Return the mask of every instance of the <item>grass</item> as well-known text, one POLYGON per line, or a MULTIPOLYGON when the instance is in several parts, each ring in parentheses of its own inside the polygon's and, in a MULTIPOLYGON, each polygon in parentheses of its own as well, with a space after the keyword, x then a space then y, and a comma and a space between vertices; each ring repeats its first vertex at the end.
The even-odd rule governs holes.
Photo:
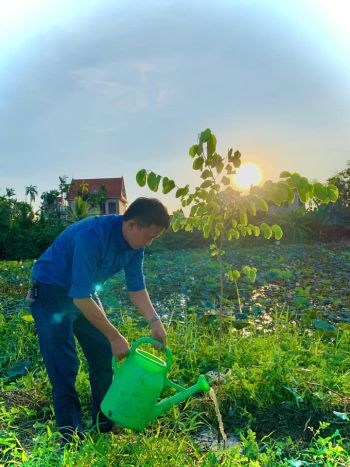
MULTIPOLYGON (((200 394, 175 407, 148 426, 143 433, 99 434, 92 430, 89 409, 89 389, 86 365, 83 359, 77 382, 83 408, 87 432, 86 439, 79 446, 74 444, 61 452, 53 419, 48 380, 42 365, 33 322, 26 320, 25 308, 19 303, 15 286, 9 295, 7 288, 8 304, 18 304, 8 314, 4 308, 0 316, 0 434, 0 465, 48 466, 52 465, 83 466, 216 466, 350 466, 350 426, 348 418, 350 385, 350 332, 345 324, 337 332, 310 328, 302 321, 289 317, 287 311, 276 308, 266 329, 253 326, 239 330, 231 326, 229 320, 225 321, 222 342, 222 386, 217 385, 217 363, 218 345, 216 316, 208 317, 195 313, 194 308, 177 305, 168 328, 169 340, 175 359, 170 378, 181 385, 188 386, 194 384, 199 374, 206 374, 218 395, 226 431, 234 434, 241 441, 233 448, 214 451, 198 442, 198 433, 206 429, 216 430, 217 423, 213 406, 207 394, 200 394), (176 320, 176 312, 181 314, 182 320, 176 320)), ((148 329, 130 317, 133 310, 124 308, 118 326, 122 333, 131 341, 148 333, 148 329)), ((114 317, 115 309, 111 306, 107 311, 114 317)), ((18 267, 14 262, 9 269, 18 267)))

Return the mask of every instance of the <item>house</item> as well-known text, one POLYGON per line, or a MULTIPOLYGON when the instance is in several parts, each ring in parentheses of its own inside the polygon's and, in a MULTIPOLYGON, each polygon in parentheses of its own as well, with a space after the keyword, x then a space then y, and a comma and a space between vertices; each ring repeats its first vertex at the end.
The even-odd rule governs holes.
POLYGON ((98 194, 101 193, 101 198, 98 202, 98 204, 102 214, 122 214, 126 211, 127 201, 123 176, 119 178, 109 178, 87 179, 72 179, 71 185, 67 194, 67 202, 70 207, 74 204, 74 200, 77 196, 81 196, 91 203, 91 199, 95 196, 98 200, 98 194))

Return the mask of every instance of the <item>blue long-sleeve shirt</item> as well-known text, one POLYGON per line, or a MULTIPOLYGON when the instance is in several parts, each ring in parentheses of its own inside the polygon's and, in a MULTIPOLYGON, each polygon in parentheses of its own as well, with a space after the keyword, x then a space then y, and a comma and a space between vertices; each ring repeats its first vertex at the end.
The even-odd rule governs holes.
POLYGON ((128 291, 132 292, 145 289, 143 269, 144 248, 134 250, 127 244, 122 235, 123 215, 116 215, 112 214, 90 217, 75 223, 65 229, 35 263, 33 270, 33 278, 43 283, 57 285, 66 289, 70 298, 82 298, 89 297, 95 290, 97 284, 101 284, 116 273, 124 269, 126 284, 128 291))

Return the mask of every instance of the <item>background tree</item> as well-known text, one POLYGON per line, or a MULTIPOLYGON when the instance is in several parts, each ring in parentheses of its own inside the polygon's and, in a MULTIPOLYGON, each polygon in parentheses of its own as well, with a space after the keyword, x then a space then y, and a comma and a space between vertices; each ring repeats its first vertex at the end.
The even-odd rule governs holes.
POLYGON ((86 182, 84 182, 80 184, 78 189, 77 192, 78 196, 84 200, 87 200, 89 195, 89 184, 86 182))
POLYGON ((343 170, 339 172, 334 176, 328 179, 328 182, 333 184, 337 186, 339 191, 339 197, 334 206, 340 208, 344 210, 350 210, 350 161, 347 162, 347 167, 343 170))
POLYGON ((59 189, 62 199, 65 199, 71 185, 72 184, 67 182, 68 176, 64 175, 63 176, 59 176, 59 189))
POLYGON ((57 189, 47 191, 43 192, 41 196, 42 201, 41 206, 41 217, 42 217, 52 224, 56 224, 60 222, 63 215, 59 204, 57 199, 60 194, 57 189))
POLYGON ((9 199, 15 196, 15 190, 12 188, 10 188, 6 187, 5 189, 6 193, 5 196, 9 199))
POLYGON ((84 200, 79 196, 75 197, 74 202, 71 207, 68 208, 68 222, 72 223, 93 215, 99 214, 99 210, 97 209, 90 209, 88 201, 84 200))
POLYGON ((35 198, 38 194, 37 190, 37 186, 30 185, 26 187, 25 188, 25 195, 30 197, 30 207, 34 201, 35 203, 35 198))
POLYGON ((101 185, 100 189, 97 191, 92 192, 88 194, 87 199, 88 202, 90 206, 90 208, 99 208, 100 211, 103 211, 102 205, 104 204, 107 198, 107 189, 105 185, 101 185))

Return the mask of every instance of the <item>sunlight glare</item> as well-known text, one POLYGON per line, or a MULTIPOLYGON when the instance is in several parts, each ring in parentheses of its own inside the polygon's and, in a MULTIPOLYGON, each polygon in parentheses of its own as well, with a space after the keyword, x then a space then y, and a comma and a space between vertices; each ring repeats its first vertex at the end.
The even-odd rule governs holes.
POLYGON ((262 177, 262 172, 259 166, 253 163, 248 162, 242 164, 237 170, 237 172, 234 178, 234 183, 241 189, 248 189, 252 185, 257 185, 260 181, 262 177))

